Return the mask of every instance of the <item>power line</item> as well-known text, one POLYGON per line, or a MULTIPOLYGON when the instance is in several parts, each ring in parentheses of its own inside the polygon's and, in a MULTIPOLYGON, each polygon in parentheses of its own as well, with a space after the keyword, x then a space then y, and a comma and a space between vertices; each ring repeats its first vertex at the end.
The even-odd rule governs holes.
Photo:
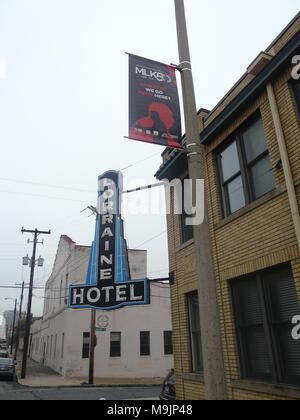
POLYGON ((25 184, 35 186, 46 187, 54 189, 66 190, 71 191, 85 193, 94 193, 94 191, 82 189, 80 189, 72 187, 61 186, 48 184, 41 183, 29 181, 19 180, 18 179, 4 178, 3 179, 1 176, 0 181, 13 182, 11 183, 25 184))
POLYGON ((156 156, 161 155, 160 151, 159 153, 156 153, 144 159, 138 161, 120 170, 123 171, 124 171, 139 164, 144 162, 156 156))
MULTIPOLYGON (((83 193, 93 194, 96 192, 93 190, 83 189, 66 186, 55 185, 51 184, 43 183, 32 181, 27 181, 19 179, 12 178, 0 177, 0 181, 9 182, 13 183, 29 185, 41 187, 45 187, 53 189, 58 189, 68 191, 78 192, 83 193)), ((135 162, 129 165, 122 169, 120 171, 124 171, 148 160, 156 156, 161 155, 161 153, 156 153, 154 154, 149 156, 145 158, 135 162)))
POLYGON ((72 199, 61 197, 50 196, 39 194, 37 194, 22 192, 8 191, 4 190, 0 190, 0 193, 5 193, 9 194, 22 195, 34 197, 51 199, 56 200, 68 201, 73 202, 87 203, 87 201, 80 200, 76 199, 72 199))
MULTIPOLYGON (((4 285, 0 285, 0 289, 22 289, 22 287, 20 286, 14 286, 4 285)), ((35 287, 34 285, 33 289, 38 290, 44 290, 44 287, 35 287)), ((25 287, 23 288, 25 289, 29 289, 29 286, 25 287)))
POLYGON ((137 249, 146 244, 160 237, 168 231, 166 230, 164 230, 164 231, 157 235, 144 242, 138 246, 134 247, 134 249, 137 249))

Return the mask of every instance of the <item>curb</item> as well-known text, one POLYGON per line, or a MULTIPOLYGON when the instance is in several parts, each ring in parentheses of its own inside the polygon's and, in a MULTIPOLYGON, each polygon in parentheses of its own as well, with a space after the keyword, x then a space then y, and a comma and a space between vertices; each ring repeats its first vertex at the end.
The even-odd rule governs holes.
POLYGON ((93 389, 114 388, 145 388, 156 387, 160 387, 163 385, 152 384, 142 385, 124 384, 120 384, 98 385, 73 385, 45 386, 34 386, 26 385, 18 383, 19 386, 23 388, 32 389, 93 389))

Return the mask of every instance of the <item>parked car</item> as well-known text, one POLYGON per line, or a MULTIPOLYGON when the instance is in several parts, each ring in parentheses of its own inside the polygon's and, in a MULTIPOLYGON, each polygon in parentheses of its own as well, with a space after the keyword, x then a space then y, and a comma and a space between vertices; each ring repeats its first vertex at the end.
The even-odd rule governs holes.
POLYGON ((12 381, 13 381, 16 379, 16 375, 15 364, 14 360, 9 358, 0 358, 0 378, 6 378, 12 381))
POLYGON ((5 343, 1 343, 0 346, 0 350, 7 350, 8 348, 7 344, 5 343))
POLYGON ((9 354, 7 350, 7 349, 5 350, 0 350, 0 358, 9 358, 9 354))
POLYGON ((160 400, 176 400, 175 381, 175 373, 173 368, 166 378, 163 384, 162 392, 161 392, 160 396, 160 400))

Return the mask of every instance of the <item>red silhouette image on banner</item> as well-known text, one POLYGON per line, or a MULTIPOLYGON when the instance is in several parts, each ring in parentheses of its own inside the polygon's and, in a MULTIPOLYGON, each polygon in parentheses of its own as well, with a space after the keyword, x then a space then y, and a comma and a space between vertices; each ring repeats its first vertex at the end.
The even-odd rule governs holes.
POLYGON ((151 143, 156 144, 167 146, 175 148, 182 148, 181 144, 177 141, 172 138, 170 131, 174 124, 174 120, 173 113, 167 105, 159 103, 152 103, 149 108, 148 112, 148 116, 142 118, 137 121, 133 125, 130 130, 130 137, 133 139, 151 143))

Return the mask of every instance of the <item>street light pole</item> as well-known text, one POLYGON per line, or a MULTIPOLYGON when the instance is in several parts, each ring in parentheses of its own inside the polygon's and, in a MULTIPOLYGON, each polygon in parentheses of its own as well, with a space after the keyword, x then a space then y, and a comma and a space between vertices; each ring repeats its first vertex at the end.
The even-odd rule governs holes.
MULTIPOLYGON (((197 266, 198 288, 200 318, 204 372, 205 387, 207 400, 223 400, 227 399, 224 365, 216 288, 210 232, 207 207, 207 203, 205 201, 205 219, 202 225, 194 226, 194 231, 195 249, 197 266)), ((188 162, 189 176, 193 183, 195 189, 196 181, 204 179, 203 160, 200 138, 196 104, 192 71, 184 4, 184 0, 174 0, 176 17, 179 55, 180 60, 179 69, 181 73, 186 132, 186 142, 188 162)))
POLYGON ((94 374, 95 346, 95 330, 96 310, 92 308, 91 313, 90 334, 89 358, 89 385, 93 385, 94 383, 94 374))

